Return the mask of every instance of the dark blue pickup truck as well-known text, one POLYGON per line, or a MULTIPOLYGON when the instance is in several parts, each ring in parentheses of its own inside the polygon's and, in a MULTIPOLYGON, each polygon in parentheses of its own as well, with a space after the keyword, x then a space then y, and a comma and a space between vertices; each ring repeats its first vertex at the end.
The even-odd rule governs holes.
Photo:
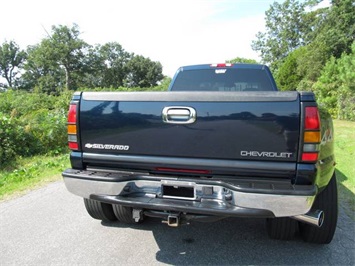
POLYGON ((228 217, 251 217, 266 218, 266 227, 270 237, 276 239, 290 239, 298 232, 306 242, 325 244, 332 240, 337 225, 337 193, 333 147, 333 130, 331 117, 318 107, 313 92, 279 92, 270 71, 267 66, 250 64, 214 64, 181 67, 177 72, 167 92, 76 92, 72 98, 68 118, 68 133, 71 167, 63 172, 64 181, 69 191, 83 198, 88 213, 94 218, 106 221, 141 222, 147 216, 160 218, 170 226, 175 227, 193 220, 210 221, 228 217))

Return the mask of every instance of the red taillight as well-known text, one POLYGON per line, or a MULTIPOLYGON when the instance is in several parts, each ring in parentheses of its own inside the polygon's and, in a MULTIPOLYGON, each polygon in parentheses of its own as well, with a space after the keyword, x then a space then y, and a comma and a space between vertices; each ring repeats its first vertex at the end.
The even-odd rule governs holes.
POLYGON ((317 107, 305 107, 305 129, 308 130, 319 130, 320 128, 320 121, 318 109, 317 107))
POLYGON ((76 126, 77 120, 77 105, 75 104, 70 104, 68 115, 68 123, 67 127, 68 139, 68 145, 71 150, 78 150, 79 148, 79 146, 77 140, 77 124, 76 126))
POLYGON ((318 157, 318 153, 303 153, 302 156, 302 161, 317 161, 318 157))
POLYGON ((75 104, 70 104, 68 116, 68 123, 76 123, 76 113, 77 105, 75 104))
POLYGON ((313 106, 307 106, 304 110, 304 124, 303 143, 301 155, 301 160, 304 162, 310 162, 314 163, 318 160, 320 143, 321 137, 320 126, 321 128, 320 122, 320 118, 318 108, 313 106))
POLYGON ((68 142, 68 145, 71 150, 78 150, 78 143, 76 142, 68 142))

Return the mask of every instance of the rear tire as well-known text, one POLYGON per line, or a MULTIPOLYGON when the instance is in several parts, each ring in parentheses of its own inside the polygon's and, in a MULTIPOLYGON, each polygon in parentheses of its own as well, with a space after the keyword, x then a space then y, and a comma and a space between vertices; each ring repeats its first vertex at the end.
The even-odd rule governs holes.
POLYGON ((131 207, 121 206, 123 205, 114 204, 113 207, 113 211, 117 219, 121 222, 131 224, 131 223, 135 223, 132 213, 133 209, 131 207))
POLYGON ((267 218, 266 221, 266 226, 268 234, 271 239, 282 240, 289 240, 293 239, 298 228, 298 222, 290 218, 286 217, 282 217, 280 218, 267 218))
POLYGON ((98 201, 84 198, 84 203, 87 211, 92 218, 100 220, 107 222, 116 221, 117 219, 113 211, 112 205, 110 204, 103 203, 98 201))
POLYGON ((323 210, 324 214, 324 219, 322 227, 317 227, 299 222, 301 235, 304 241, 307 242, 319 244, 329 244, 332 240, 336 229, 338 213, 338 204, 337 185, 335 173, 334 173, 329 183, 325 189, 319 194, 317 196, 312 208, 315 209, 323 210))

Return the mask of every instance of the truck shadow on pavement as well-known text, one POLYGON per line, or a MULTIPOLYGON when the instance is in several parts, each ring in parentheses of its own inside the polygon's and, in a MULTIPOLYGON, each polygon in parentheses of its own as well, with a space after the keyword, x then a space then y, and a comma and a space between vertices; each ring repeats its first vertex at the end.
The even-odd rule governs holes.
POLYGON ((264 219, 254 219, 230 218, 212 223, 193 222, 189 225, 183 225, 174 229, 162 224, 160 220, 149 218, 140 224, 127 225, 119 223, 101 223, 105 226, 124 228, 133 228, 137 230, 148 230, 152 232, 159 249, 156 254, 156 260, 163 263, 178 265, 246 265, 254 264, 271 265, 354 265, 354 248, 355 223, 341 210, 338 227, 333 240, 329 245, 321 245, 309 244, 302 241, 298 234, 293 241, 284 241, 270 240, 267 235, 264 219))
POLYGON ((353 192, 346 187, 343 183, 349 179, 344 173, 337 169, 334 171, 336 172, 338 191, 339 203, 342 205, 345 210, 346 213, 354 220, 355 220, 355 196, 353 192))

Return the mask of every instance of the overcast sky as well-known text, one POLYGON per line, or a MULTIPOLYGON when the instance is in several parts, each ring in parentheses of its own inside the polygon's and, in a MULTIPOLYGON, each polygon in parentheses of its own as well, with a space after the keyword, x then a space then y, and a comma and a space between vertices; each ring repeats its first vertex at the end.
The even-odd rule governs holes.
POLYGON ((119 42, 126 51, 142 55, 156 61, 160 61, 165 75, 172 76, 179 66, 193 64, 222 62, 237 57, 258 59, 258 55, 251 49, 251 41, 255 39, 256 32, 264 30, 264 20, 265 12, 275 0, 115 0, 87 1, 81 0, 63 0, 59 1, 41 0, 18 0, 14 1, 2 0, 1 4, 0 27, 0 42, 14 40, 23 50, 29 45, 39 43, 46 35, 45 28, 49 33, 52 25, 65 25, 70 26, 74 23, 78 24, 82 33, 80 37, 90 44, 103 44, 109 42, 119 42))

